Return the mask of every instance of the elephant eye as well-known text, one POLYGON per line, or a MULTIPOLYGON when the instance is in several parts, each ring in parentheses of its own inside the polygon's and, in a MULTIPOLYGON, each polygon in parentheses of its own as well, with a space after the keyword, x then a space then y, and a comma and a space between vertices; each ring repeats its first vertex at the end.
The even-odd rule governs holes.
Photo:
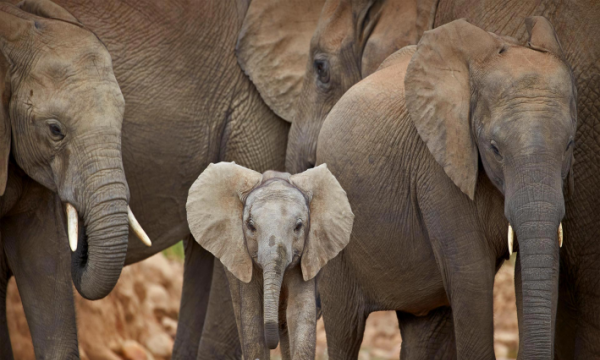
POLYGON ((247 223, 247 227, 251 232, 255 232, 256 230, 255 225, 254 227, 254 223, 251 218, 247 223))
POLYGON ((316 72, 318 76, 318 80, 322 83, 325 84, 329 83, 330 79, 329 65, 328 61, 324 60, 315 60, 314 63, 314 67, 316 72))
POLYGON ((493 152, 498 158, 502 159, 502 157, 495 141, 493 139, 490 144, 490 147, 493 152))
POLYGON ((298 221, 295 226, 294 229, 295 232, 299 232, 302 228, 303 224, 301 220, 298 220, 298 221))
POLYGON ((63 140, 65 136, 59 123, 55 122, 52 122, 48 124, 49 131, 53 139, 53 140, 58 141, 63 140))

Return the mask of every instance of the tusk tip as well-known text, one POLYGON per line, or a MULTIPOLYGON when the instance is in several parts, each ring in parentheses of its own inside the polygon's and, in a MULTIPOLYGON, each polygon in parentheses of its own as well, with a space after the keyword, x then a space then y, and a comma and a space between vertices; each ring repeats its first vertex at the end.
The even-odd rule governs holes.
POLYGON ((514 231, 512 227, 509 222, 508 229, 508 244, 509 256, 513 254, 514 236, 514 231))
POLYGON ((128 215, 129 223, 131 228, 139 239, 147 246, 150 247, 152 246, 152 242, 135 217, 132 211, 128 205, 127 209, 128 211, 128 215))
POLYGON ((150 239, 146 236, 144 237, 140 237, 140 239, 146 246, 151 247, 152 245, 152 243, 150 239))
POLYGON ((563 232, 562 221, 559 225, 558 232, 558 237, 559 247, 562 248, 563 243, 563 239, 564 235, 563 232))

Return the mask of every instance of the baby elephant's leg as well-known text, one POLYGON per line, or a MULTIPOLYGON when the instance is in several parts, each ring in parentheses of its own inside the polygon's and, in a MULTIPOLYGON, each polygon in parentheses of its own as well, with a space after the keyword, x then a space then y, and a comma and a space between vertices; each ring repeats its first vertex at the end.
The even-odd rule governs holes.
POLYGON ((229 284, 235 316, 241 341, 242 351, 244 359, 269 359, 270 353, 269 349, 266 345, 264 338, 263 310, 262 293, 262 284, 259 279, 262 275, 254 271, 252 279, 249 283, 245 283, 239 280, 227 270, 225 270, 229 284))
POLYGON ((286 316, 289 334, 290 350, 292 360, 314 359, 315 357, 317 315, 316 310, 316 287, 315 278, 304 282, 301 271, 300 266, 295 267, 286 272, 284 280, 288 295, 286 316))

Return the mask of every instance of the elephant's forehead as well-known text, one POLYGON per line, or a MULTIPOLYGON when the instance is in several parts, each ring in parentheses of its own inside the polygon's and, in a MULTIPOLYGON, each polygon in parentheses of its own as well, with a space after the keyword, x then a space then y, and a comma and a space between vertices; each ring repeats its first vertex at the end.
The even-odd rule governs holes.
POLYGON ((305 198, 299 190, 283 181, 274 181, 257 189, 250 194, 246 201, 246 210, 254 214, 267 213, 280 213, 283 215, 290 212, 300 212, 308 209, 305 198))
POLYGON ((41 84, 52 85, 59 88, 68 83, 79 82, 89 83, 109 80, 113 82, 112 62, 110 56, 106 53, 94 50, 86 51, 81 51, 71 54, 67 50, 59 56, 48 56, 36 61, 30 73, 31 77, 41 84))
POLYGON ((572 94, 572 86, 571 75, 567 65, 554 55, 519 46, 512 46, 495 61, 489 62, 487 71, 483 72, 488 79, 485 83, 491 88, 503 92, 515 93, 526 92, 533 92, 537 91, 546 92, 567 98, 572 94))

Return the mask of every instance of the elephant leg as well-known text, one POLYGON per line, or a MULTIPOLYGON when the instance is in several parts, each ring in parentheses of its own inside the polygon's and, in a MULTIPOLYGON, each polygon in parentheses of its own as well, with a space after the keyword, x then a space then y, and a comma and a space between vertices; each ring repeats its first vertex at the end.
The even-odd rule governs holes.
POLYGON ((345 276, 345 269, 340 269, 343 253, 330 262, 319 280, 318 286, 321 302, 321 307, 327 336, 328 358, 339 360, 357 359, 364 335, 366 320, 369 314, 366 308, 362 294, 357 285, 350 279, 345 276))
POLYGON ((36 206, 33 213, 28 211, 3 219, 1 231, 4 249, 11 271, 15 277, 32 337, 36 359, 79 359, 76 318, 70 269, 71 259, 65 228, 66 221, 61 201, 59 197, 44 189, 39 191, 44 194, 36 198, 36 206))
POLYGON ((458 359, 495 359, 493 336, 493 288, 496 265, 495 253, 487 242, 479 225, 476 205, 456 188, 447 189, 446 196, 424 196, 420 203, 425 224, 452 311, 457 355, 458 359))
POLYGON ((197 243, 190 234, 184 240, 185 254, 183 287, 177 332, 173 352, 172 359, 195 359, 197 356, 204 323, 206 315, 212 278, 214 257, 197 243))
MULTIPOLYGON (((515 273, 514 277, 515 291, 516 302, 517 308, 518 328, 520 329, 522 328, 523 310, 522 304, 523 304, 522 300, 523 296, 522 291, 521 276, 520 255, 517 251, 517 256, 515 264, 515 273)), ((519 342, 520 344, 522 339, 521 336, 521 332, 519 332, 519 342)), ((518 355, 518 359, 522 359, 522 357, 518 355)))
POLYGON ((452 316, 452 312, 450 307, 442 307, 433 310, 424 316, 417 316, 407 313, 401 312, 397 312, 398 319, 402 337, 401 360, 420 359, 456 359, 456 348, 454 336, 454 328, 452 316))
MULTIPOLYGON (((6 304, 7 290, 8 282, 11 276, 7 261, 4 252, 0 252, 0 257, 0 331, 0 357, 3 359, 12 360, 13 356, 7 322, 6 304)), ((0 234, 0 244, 2 244, 1 232, 0 234)))
MULTIPOLYGON (((279 314, 279 326, 280 342, 279 344, 281 355, 282 360, 288 360, 292 359, 290 347, 290 332, 288 329, 289 324, 287 317, 287 301, 285 301, 280 305, 279 314)), ((281 298, 284 299, 288 298, 288 290, 284 284, 281 291, 281 298)))
POLYGON ((363 339, 366 322, 368 314, 358 306, 353 306, 351 309, 341 305, 340 310, 328 315, 329 309, 327 305, 324 308, 324 320, 327 337, 327 348, 329 359, 357 359, 363 339))
MULTIPOLYGON (((600 290, 595 285, 596 279, 600 278, 600 268, 596 266, 596 262, 576 262, 581 260, 580 252, 574 250, 583 251, 576 246, 586 242, 578 243, 572 234, 571 241, 567 242, 561 250, 560 276, 559 283, 559 294, 556 319, 555 350, 555 359, 595 359, 600 358, 600 329, 598 325, 600 321, 600 304, 598 300, 600 296, 600 290)), ((515 268, 515 276, 520 275, 520 271, 515 268)))
POLYGON ((300 265, 287 272, 284 279, 287 290, 287 307, 286 312, 287 326, 289 334, 289 351, 293 360, 307 360, 315 358, 317 313, 316 304, 316 286, 314 278, 308 281, 304 281, 301 272, 300 265))
POLYGON ((252 279, 249 283, 245 283, 239 280, 230 272, 225 270, 228 279, 232 302, 235 316, 244 359, 251 359, 270 360, 270 351, 266 344, 264 335, 263 296, 262 281, 260 281, 263 275, 254 269, 252 279))
POLYGON ((208 308, 197 358, 198 360, 227 359, 241 359, 241 349, 236 320, 233 308, 232 299, 226 273, 224 267, 220 261, 214 261, 212 285, 211 286, 208 308))
MULTIPOLYGON (((597 333, 600 329, 589 329, 583 330, 579 323, 581 319, 579 318, 576 303, 575 292, 573 288, 573 283, 564 270, 566 266, 562 262, 560 266, 559 295, 556 319, 555 352, 555 359, 560 360, 572 359, 576 357, 576 340, 578 331, 585 331, 589 334, 596 332, 596 339, 600 338, 597 333)), ((517 276, 520 277, 520 270, 515 269, 515 286, 520 288, 520 282, 517 284, 517 276)), ((520 308, 522 303, 520 299, 521 293, 519 288, 518 295, 517 307, 520 308)), ((590 356, 580 358, 594 358, 591 353, 590 356)), ((592 346, 594 347, 600 350, 600 346, 592 346)))

